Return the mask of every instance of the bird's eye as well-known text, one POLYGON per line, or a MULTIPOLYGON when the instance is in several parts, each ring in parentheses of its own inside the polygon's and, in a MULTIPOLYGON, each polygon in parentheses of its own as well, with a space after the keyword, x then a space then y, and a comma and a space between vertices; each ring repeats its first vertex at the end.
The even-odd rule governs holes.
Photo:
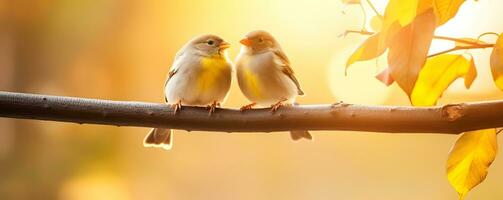
POLYGON ((264 42, 263 38, 259 38, 259 42, 261 43, 264 42))
POLYGON ((213 40, 209 40, 208 42, 207 40, 207 44, 211 46, 214 45, 215 42, 213 40))

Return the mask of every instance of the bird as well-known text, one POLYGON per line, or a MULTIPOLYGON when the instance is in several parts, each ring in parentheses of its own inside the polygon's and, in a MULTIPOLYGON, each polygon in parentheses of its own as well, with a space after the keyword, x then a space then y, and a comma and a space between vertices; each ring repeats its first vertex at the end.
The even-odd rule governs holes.
MULTIPOLYGON (((298 80, 295 76, 289 60, 276 39, 268 32, 262 30, 258 30, 247 33, 240 43, 243 45, 235 61, 236 73, 239 86, 245 97, 253 103, 241 107, 241 111, 252 109, 255 105, 264 106, 270 106, 272 112, 277 111, 281 106, 288 105, 294 105, 296 97, 300 95, 305 95, 298 80)), ((312 135, 307 131, 300 131, 296 130, 291 132, 291 138, 295 141, 305 138, 312 141, 312 135)))
MULTIPOLYGON (((171 108, 175 114, 181 110, 183 106, 206 106, 210 115, 214 112, 216 107, 220 107, 227 97, 231 84, 233 69, 232 63, 228 57, 226 49, 230 48, 230 44, 218 36, 210 34, 205 34, 194 38, 189 41, 180 49, 176 55, 164 85, 164 95, 166 103, 171 104, 171 108)), ((173 140, 172 130, 168 129, 154 128, 146 136, 143 143, 145 147, 160 147, 169 150, 172 148, 173 140)))

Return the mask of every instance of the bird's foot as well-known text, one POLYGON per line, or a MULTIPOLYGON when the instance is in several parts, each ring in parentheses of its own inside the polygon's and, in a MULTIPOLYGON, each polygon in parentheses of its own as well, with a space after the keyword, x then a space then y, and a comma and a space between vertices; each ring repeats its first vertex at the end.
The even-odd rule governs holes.
POLYGON ((274 112, 275 112, 281 107, 285 105, 283 103, 288 99, 284 99, 276 103, 271 105, 271 111, 274 112))
POLYGON ((241 112, 243 112, 243 111, 252 109, 256 104, 254 101, 253 103, 246 105, 242 106, 240 109, 241 112))
POLYGON ((210 116, 213 112, 215 112, 215 110, 218 106, 219 108, 221 104, 219 102, 213 101, 213 103, 207 106, 207 110, 208 110, 210 116))
POLYGON ((173 109, 173 113, 176 114, 180 109, 181 111, 182 105, 182 101, 180 100, 176 103, 171 105, 171 109, 173 109))

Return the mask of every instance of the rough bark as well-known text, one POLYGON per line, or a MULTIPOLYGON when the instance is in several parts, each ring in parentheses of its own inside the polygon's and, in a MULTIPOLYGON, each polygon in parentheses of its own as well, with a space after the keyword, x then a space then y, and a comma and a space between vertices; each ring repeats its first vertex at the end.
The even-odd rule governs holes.
POLYGON ((454 104, 432 107, 375 106, 355 105, 343 103, 330 105, 310 105, 290 107, 283 107, 274 113, 267 109, 257 109, 241 112, 236 109, 218 109, 210 116, 205 108, 191 107, 184 107, 177 114, 173 114, 173 110, 166 104, 102 100, 68 97, 28 94, 5 92, 0 92, 0 117, 46 120, 54 121, 122 126, 158 127, 196 131, 243 132, 270 132, 296 130, 325 130, 362 131, 396 133, 437 133, 456 134, 466 131, 489 128, 503 127, 503 101, 494 101, 471 103, 454 104))

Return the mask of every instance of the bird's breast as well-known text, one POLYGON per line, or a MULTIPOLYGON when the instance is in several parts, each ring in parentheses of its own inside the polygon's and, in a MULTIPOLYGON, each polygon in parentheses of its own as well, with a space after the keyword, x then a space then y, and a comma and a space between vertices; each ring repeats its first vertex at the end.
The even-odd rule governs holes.
POLYGON ((260 101, 263 99, 268 99, 270 95, 269 94, 268 88, 271 79, 271 73, 273 73, 275 67, 272 61, 272 56, 267 53, 262 54, 252 54, 254 55, 245 54, 240 57, 238 65, 238 82, 240 83, 240 87, 243 92, 250 100, 255 101, 260 101))
POLYGON ((250 69, 248 68, 244 68, 242 76, 243 76, 243 80, 245 83, 246 90, 248 90, 251 95, 256 98, 261 98, 262 96, 261 88, 259 80, 258 74, 254 72, 250 69))
POLYGON ((219 79, 225 78, 225 76, 226 72, 231 70, 230 69, 229 64, 227 60, 223 58, 205 58, 201 59, 201 66, 199 74, 197 79, 197 83, 199 90, 204 91, 209 89, 214 86, 218 83, 219 79))
POLYGON ((295 99, 296 93, 296 89, 295 85, 282 71, 282 66, 275 62, 275 58, 273 52, 268 52, 261 54, 246 54, 241 56, 237 63, 238 73, 238 81, 240 88, 245 96, 252 101, 262 105, 269 105, 285 99, 292 101, 295 99))

